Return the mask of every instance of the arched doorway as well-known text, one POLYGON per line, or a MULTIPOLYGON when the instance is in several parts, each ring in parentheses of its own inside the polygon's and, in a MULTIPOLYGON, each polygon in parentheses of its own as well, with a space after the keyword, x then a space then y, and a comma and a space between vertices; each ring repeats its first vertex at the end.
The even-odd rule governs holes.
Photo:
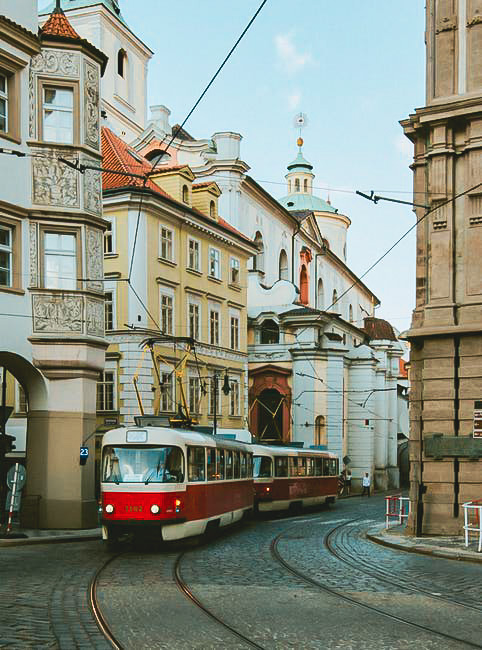
POLYGON ((258 436, 262 442, 272 444, 281 444, 283 441, 283 412, 282 405, 284 398, 277 389, 265 389, 258 397, 258 402, 260 406, 258 409, 258 436))
POLYGON ((249 371, 251 385, 249 392, 250 414, 250 430, 253 435, 260 438, 263 442, 280 443, 289 442, 291 435, 291 389, 289 384, 290 370, 270 364, 249 371))

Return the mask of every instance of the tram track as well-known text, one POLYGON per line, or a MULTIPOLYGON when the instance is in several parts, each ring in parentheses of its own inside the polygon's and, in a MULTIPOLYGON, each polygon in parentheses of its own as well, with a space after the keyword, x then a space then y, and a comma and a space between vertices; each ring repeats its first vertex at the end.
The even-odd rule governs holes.
POLYGON ((460 601, 455 598, 448 598, 440 594, 434 593, 428 589, 419 586, 415 587, 404 580, 397 580, 390 572, 374 570, 372 564, 358 558, 356 564, 346 552, 340 552, 340 545, 336 543, 335 537, 346 524, 342 524, 330 532, 325 538, 325 546, 329 552, 339 560, 354 569, 381 582, 407 590, 417 594, 422 594, 432 599, 480 613, 482 613, 482 608, 460 601))
MULTIPOLYGON (((395 622, 403 624, 419 630, 425 633, 434 634, 449 641, 463 644, 468 647, 477 648, 482 648, 482 645, 473 642, 415 622, 394 614, 388 612, 380 608, 361 601, 319 581, 290 564, 282 555, 279 549, 279 542, 296 526, 291 526, 273 538, 270 545, 271 556, 290 573, 299 579, 324 592, 351 604, 359 607, 395 622)), ((340 561, 342 561, 332 552, 327 544, 327 539, 342 527, 352 524, 360 518, 355 518, 332 529, 324 539, 325 548, 340 561)), ((451 601, 447 601, 452 605, 456 604, 451 601)), ((390 582, 387 578, 384 582, 390 582)))
POLYGON ((100 576, 109 565, 123 554, 119 553, 118 554, 111 556, 95 573, 89 584, 88 597, 89 606, 95 621, 100 631, 108 642, 110 643, 115 650, 124 650, 123 646, 114 634, 103 615, 98 603, 97 594, 97 588, 100 576))
POLYGON ((214 613, 198 598, 194 594, 182 577, 180 566, 185 553, 180 553, 176 559, 174 566, 173 573, 174 579, 179 589, 190 602, 201 610, 214 621, 219 625, 226 629, 237 638, 252 648, 256 648, 258 650, 264 650, 264 648, 246 636, 224 621, 214 613))

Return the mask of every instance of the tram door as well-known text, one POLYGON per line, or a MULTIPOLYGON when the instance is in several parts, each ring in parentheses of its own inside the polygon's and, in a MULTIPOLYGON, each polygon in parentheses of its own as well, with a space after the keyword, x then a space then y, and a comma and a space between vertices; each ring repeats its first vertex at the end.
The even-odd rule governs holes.
POLYGON ((258 396, 258 436, 264 443, 279 444, 283 442, 283 401, 284 397, 276 389, 266 389, 258 396))

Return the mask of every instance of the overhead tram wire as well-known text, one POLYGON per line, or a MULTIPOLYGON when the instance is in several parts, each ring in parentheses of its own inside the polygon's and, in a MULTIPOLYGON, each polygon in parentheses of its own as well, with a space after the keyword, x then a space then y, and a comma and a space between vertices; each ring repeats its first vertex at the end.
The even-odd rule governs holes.
MULTIPOLYGON (((267 0, 263 0, 255 13, 250 20, 209 82, 183 121, 175 131, 165 149, 161 151, 154 162, 150 171, 146 172, 144 182, 141 189, 144 190, 150 176, 154 174, 157 166, 164 155, 198 106, 233 53, 267 2, 267 0)), ((130 284, 133 265, 137 242, 137 238, 141 213, 143 196, 144 192, 142 190, 139 206, 136 224, 135 234, 130 263, 128 280, 130 284)))

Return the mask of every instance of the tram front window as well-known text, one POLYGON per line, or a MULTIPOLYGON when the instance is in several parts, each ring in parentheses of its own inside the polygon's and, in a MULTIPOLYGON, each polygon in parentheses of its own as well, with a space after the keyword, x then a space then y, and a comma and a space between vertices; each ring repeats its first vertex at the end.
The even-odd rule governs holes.
POLYGON ((253 474, 254 478, 270 478, 272 475, 272 461, 270 457, 258 456, 253 456, 253 474))
POLYGON ((127 447, 121 447, 105 446, 103 453, 103 462, 102 481, 109 483, 178 483, 184 481, 184 457, 181 449, 177 447, 148 447, 136 448, 131 446, 127 447))

